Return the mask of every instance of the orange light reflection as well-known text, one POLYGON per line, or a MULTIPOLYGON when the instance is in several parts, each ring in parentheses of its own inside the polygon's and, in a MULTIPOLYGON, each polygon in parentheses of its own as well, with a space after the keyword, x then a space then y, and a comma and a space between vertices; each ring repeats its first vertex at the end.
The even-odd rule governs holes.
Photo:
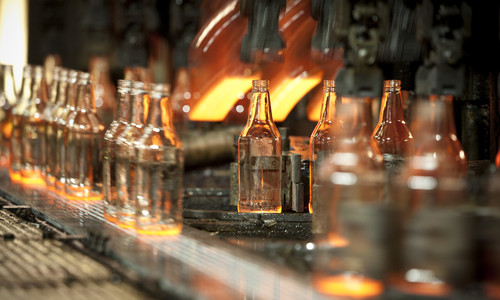
POLYGON ((325 294, 358 299, 368 299, 380 295, 383 291, 383 284, 379 281, 361 276, 349 274, 340 274, 342 275, 327 276, 317 275, 313 278, 314 284, 318 291, 325 294))
POLYGON ((284 121, 294 107, 309 91, 321 82, 323 73, 318 71, 313 77, 303 78, 300 76, 293 78, 287 78, 281 81, 277 80, 280 84, 274 86, 270 84, 270 92, 271 104, 273 115, 273 120, 276 122, 280 122, 284 121))
POLYGON ((207 92, 202 97, 192 108, 189 114, 189 119, 193 121, 222 121, 227 115, 241 95, 245 95, 247 91, 251 89, 252 85, 252 80, 259 79, 260 74, 256 74, 255 76, 247 77, 228 77, 223 79, 217 83, 207 92))
POLYGON ((178 235, 181 233, 182 229, 182 225, 173 225, 175 226, 169 225, 149 225, 151 226, 146 226, 143 228, 137 228, 136 230, 138 234, 146 235, 163 236, 171 236, 178 235))

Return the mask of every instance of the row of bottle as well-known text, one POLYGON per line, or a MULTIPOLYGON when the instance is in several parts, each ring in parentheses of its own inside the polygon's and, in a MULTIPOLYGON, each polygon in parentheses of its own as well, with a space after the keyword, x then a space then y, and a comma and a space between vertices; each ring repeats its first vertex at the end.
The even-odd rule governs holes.
MULTIPOLYGON (((104 131, 104 127, 97 116, 88 73, 56 67, 50 87, 46 83, 43 66, 26 65, 23 69, 22 85, 20 92, 14 101, 9 101, 10 107, 4 110, 5 115, 2 121, 3 128, 9 128, 2 132, 2 146, 3 160, 7 162, 11 181, 21 183, 26 186, 37 187, 45 187, 71 199, 99 197, 100 193, 100 144, 104 131), (9 157, 5 157, 8 151, 9 157)), ((7 77, 13 77, 10 71, 7 77)))
POLYGON ((169 97, 169 84, 151 84, 138 81, 118 80, 118 107, 116 116, 106 132, 104 138, 103 184, 104 196, 104 214, 107 219, 116 223, 125 228, 135 228, 139 233, 155 235, 176 235, 182 230, 182 189, 183 161, 182 144, 174 129, 173 122, 173 113, 169 97))

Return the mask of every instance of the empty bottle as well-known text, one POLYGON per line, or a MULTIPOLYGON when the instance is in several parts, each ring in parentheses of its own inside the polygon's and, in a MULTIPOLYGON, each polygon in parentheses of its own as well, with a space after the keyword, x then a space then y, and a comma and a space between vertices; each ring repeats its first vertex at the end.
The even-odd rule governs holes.
POLYGON ((104 132, 104 126, 96 111, 94 95, 92 89, 93 87, 90 81, 90 74, 81 72, 79 76, 76 109, 69 114, 64 134, 67 141, 66 156, 66 172, 65 191, 67 199, 84 200, 101 200, 103 196, 102 187, 102 144, 104 132))
POLYGON ((23 67, 23 75, 21 89, 20 93, 13 111, 12 129, 9 173, 11 181, 16 182, 21 182, 22 151, 21 147, 22 125, 22 115, 27 109, 32 90, 32 82, 33 68, 30 64, 23 67))
POLYGON ((116 188, 118 203, 118 224, 123 227, 134 227, 136 218, 136 186, 135 182, 136 176, 136 167, 137 161, 134 146, 139 140, 143 133, 145 124, 145 105, 149 105, 149 97, 150 85, 142 82, 133 81, 132 85, 130 107, 130 122, 122 133, 117 139, 116 163, 115 164, 116 188))
POLYGON ((45 186, 45 182, 43 178, 43 171, 45 163, 45 123, 42 117, 47 101, 48 93, 44 77, 44 71, 42 66, 33 66, 33 80, 31 96, 28 101, 26 109, 22 114, 21 125, 21 144, 22 156, 21 175, 23 184, 38 186, 45 186))
POLYGON ((15 84, 13 74, 13 69, 12 65, 0 65, 0 137, 0 167, 8 167, 10 163, 10 155, 13 115, 13 109, 16 103, 16 96, 15 84))
POLYGON ((137 157, 136 176, 135 180, 136 190, 136 218, 136 228, 138 233, 152 235, 174 235, 180 233, 182 226, 182 186, 183 164, 182 144, 175 131, 173 123, 173 112, 169 97, 169 84, 152 84, 147 123, 142 136, 134 146, 137 157))
POLYGON ((399 80, 384 80, 384 92, 381 104, 379 121, 373 133, 372 138, 378 145, 386 163, 391 163, 395 161, 399 161, 410 156, 413 152, 414 143, 412 135, 406 124, 402 101, 401 88, 401 84, 399 80))
POLYGON ((362 299, 379 296, 383 291, 383 282, 385 281, 390 261, 390 238, 392 231, 390 212, 383 202, 384 177, 383 172, 382 157, 376 144, 371 141, 370 104, 369 99, 353 98, 343 98, 339 110, 338 117, 343 123, 343 128, 338 137, 337 148, 334 153, 328 156, 319 170, 319 178, 322 188, 313 215, 313 223, 317 236, 316 243, 320 249, 314 263, 313 283, 321 293, 340 297, 362 299))
POLYGON ((252 98, 249 116, 246 124, 239 137, 238 144, 238 183, 239 191, 238 212, 259 212, 280 213, 282 209, 280 197, 281 183, 281 136, 272 118, 271 105, 267 80, 253 80, 252 98))
POLYGON ((43 112, 42 119, 44 121, 45 129, 45 154, 44 177, 47 190, 55 190, 55 186, 54 167, 56 159, 55 151, 56 149, 56 135, 53 124, 53 116, 59 96, 58 95, 60 87, 62 68, 55 66, 53 69, 49 100, 43 112))
POLYGON ((323 93, 323 99, 320 118, 311 135, 309 144, 310 150, 310 182, 309 186, 310 190, 309 208, 309 212, 313 214, 314 198, 319 195, 316 191, 319 187, 317 177, 317 169, 322 163, 323 159, 335 151, 336 148, 337 138, 342 128, 342 122, 336 118, 337 105, 340 101, 340 100, 335 91, 335 80, 324 80, 323 93))
POLYGON ((78 87, 77 83, 79 72, 75 70, 70 70, 68 73, 68 79, 66 85, 66 92, 60 96, 63 96, 64 103, 61 108, 58 109, 56 121, 57 127, 56 133, 57 137, 56 165, 54 174, 55 176, 55 183, 56 193, 61 196, 65 194, 66 171, 65 167, 66 163, 66 154, 67 144, 65 138, 65 131, 69 114, 76 109, 76 102, 78 87))
POLYGON ((104 136, 103 167, 103 181, 104 203, 104 215, 108 220, 115 221, 117 216, 117 203, 115 166, 116 158, 116 154, 118 150, 117 139, 119 135, 121 135, 126 128, 130 120, 130 104, 131 80, 118 80, 118 103, 116 115, 113 121, 108 128, 104 136))
POLYGON ((391 283, 395 290, 401 293, 403 298, 413 295, 445 298, 455 296, 460 297, 457 293, 469 287, 473 280, 474 269, 473 260, 473 214, 468 206, 467 187, 465 180, 465 156, 458 141, 454 135, 454 123, 451 118, 451 99, 447 96, 439 100, 432 95, 431 101, 421 100, 416 104, 415 115, 412 119, 412 130, 415 134, 415 152, 408 160, 400 175, 394 179, 392 190, 394 195, 391 201, 393 206, 397 208, 402 227, 401 239, 395 260, 399 262, 391 279, 391 283))

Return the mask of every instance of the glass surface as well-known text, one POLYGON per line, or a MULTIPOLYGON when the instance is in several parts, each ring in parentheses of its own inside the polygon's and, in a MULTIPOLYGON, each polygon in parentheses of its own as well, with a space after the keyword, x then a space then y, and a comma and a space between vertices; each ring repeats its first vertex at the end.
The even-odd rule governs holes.
POLYGON ((117 146, 115 170, 116 188, 118 203, 118 222, 121 227, 134 227, 136 216, 136 187, 135 182, 137 161, 134 146, 139 140, 143 133, 145 125, 146 107, 149 103, 149 95, 150 85, 142 82, 133 81, 132 86, 130 106, 130 122, 122 133, 117 137, 117 146))
POLYGON ((117 214, 116 174, 116 165, 116 154, 118 150, 117 140, 118 136, 122 134, 130 121, 130 104, 131 80, 118 80, 118 106, 116 115, 113 121, 108 128, 104 136, 103 167, 103 181, 104 203, 104 213, 106 218, 112 220, 116 220, 117 214))
POLYGON ((272 117, 267 80, 253 80, 253 94, 250 112, 247 123, 244 128, 239 137, 238 144, 238 179, 239 193, 238 212, 264 212, 279 213, 282 209, 280 197, 281 181, 281 137, 277 127, 274 123, 272 117))
POLYGON ((67 141, 66 156, 66 172, 65 191, 67 199, 84 200, 91 200, 89 201, 101 200, 103 196, 102 189, 102 147, 104 131, 104 126, 97 113, 95 106, 95 98, 92 90, 93 86, 90 81, 90 74, 81 72, 79 76, 78 83, 78 92, 76 109, 69 114, 64 134, 67 141))
POLYGON ((44 71, 42 66, 33 66, 33 80, 31 90, 31 96, 27 103, 26 109, 22 112, 21 123, 21 151, 22 155, 21 162, 21 175, 23 184, 39 186, 44 186, 45 182, 43 179, 43 171, 45 163, 45 123, 42 117, 46 104, 48 96, 47 88, 44 77, 44 71))
POLYGON ((66 160, 67 140, 65 136, 65 131, 69 115, 76 109, 76 102, 78 87, 77 83, 79 72, 75 70, 70 70, 68 73, 68 80, 65 93, 64 94, 64 103, 57 113, 57 117, 56 121, 57 127, 56 134, 57 143, 55 177, 55 183, 56 193, 60 195, 65 195, 66 169, 66 160))
POLYGON ((336 118, 336 108, 340 100, 335 91, 335 84, 334 80, 325 80, 324 83, 323 101, 321 109, 321 115, 319 120, 310 137, 309 145, 310 173, 310 180, 309 189, 310 187, 309 212, 313 213, 313 200, 318 194, 314 191, 318 189, 317 169, 322 163, 323 159, 334 152, 337 146, 337 138, 342 128, 342 122, 336 118))
POLYGON ((138 233, 150 235, 175 235, 180 233, 182 228, 182 186, 183 164, 182 144, 174 129, 172 108, 169 97, 169 86, 164 84, 153 84, 147 122, 144 133, 134 146, 137 154, 136 181, 137 205, 136 228, 138 233))
POLYGON ((0 65, 0 137, 0 167, 8 167, 10 163, 10 153, 13 122, 13 109, 16 104, 16 92, 12 65, 0 65))

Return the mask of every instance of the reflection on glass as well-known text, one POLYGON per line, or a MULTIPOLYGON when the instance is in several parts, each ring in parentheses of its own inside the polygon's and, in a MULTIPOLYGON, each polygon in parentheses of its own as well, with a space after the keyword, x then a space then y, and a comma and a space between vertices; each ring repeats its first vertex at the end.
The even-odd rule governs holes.
POLYGON ((102 144, 104 132, 104 126, 96 111, 94 95, 92 90, 93 86, 90 81, 90 74, 83 72, 79 74, 77 100, 75 110, 69 114, 64 135, 67 141, 66 156, 66 171, 65 190, 67 199, 82 200, 101 200, 103 196, 102 191, 102 144))
POLYGON ((281 181, 281 136, 276 126, 273 121, 267 80, 253 80, 253 94, 250 112, 247 123, 240 134, 238 142, 238 181, 239 193, 238 212, 263 212, 280 213, 282 209, 280 197, 281 181))
POLYGON ((136 176, 136 166, 137 164, 134 146, 143 134, 145 124, 146 108, 149 103, 149 97, 150 85, 142 82, 133 81, 132 85, 130 107, 130 122, 122 133, 118 136, 117 141, 116 163, 115 164, 116 188, 118 203, 118 222, 120 226, 129 228, 135 226, 136 210, 136 186, 135 182, 136 176))
POLYGON ((0 167, 8 167, 10 163, 10 153, 13 122, 13 109, 16 104, 16 92, 12 65, 6 65, 0 64, 0 136, 0 167))
POLYGON ((149 235, 174 235, 180 233, 182 226, 182 185, 183 163, 182 144, 175 131, 173 123, 173 112, 169 97, 169 86, 165 84, 153 84, 147 122, 144 133, 134 146, 137 154, 136 179, 135 177, 137 208, 136 228, 138 233, 149 235))
POLYGON ((130 102, 131 80, 118 80, 118 105, 115 119, 108 128, 104 136, 103 171, 104 210, 104 214, 107 219, 112 221, 116 220, 117 214, 116 174, 115 172, 116 154, 118 150, 117 139, 119 135, 121 135, 126 128, 130 120, 130 102))

